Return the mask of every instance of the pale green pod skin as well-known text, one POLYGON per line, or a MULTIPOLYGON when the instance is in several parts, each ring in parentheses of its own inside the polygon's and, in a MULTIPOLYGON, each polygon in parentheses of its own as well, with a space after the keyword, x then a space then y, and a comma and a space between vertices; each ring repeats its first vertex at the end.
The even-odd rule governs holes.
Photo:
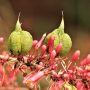
POLYGON ((70 84, 66 82, 62 87, 62 89, 60 90, 66 90, 66 88, 69 90, 77 90, 77 88, 75 86, 71 85, 70 84))
POLYGON ((8 48, 11 53, 15 55, 19 54, 21 51, 21 39, 20 32, 13 31, 9 37, 8 42, 8 48))
POLYGON ((61 35, 65 34, 64 33, 64 22, 63 13, 62 15, 62 20, 60 25, 57 29, 58 33, 61 35))
POLYGON ((62 44, 62 49, 60 50, 60 54, 61 56, 65 56, 70 50, 72 46, 72 42, 70 36, 68 34, 64 33, 64 21, 62 16, 62 20, 60 26, 56 29, 47 35, 46 39, 45 40, 46 44, 48 40, 51 36, 55 36, 54 45, 54 50, 61 42, 62 44))
POLYGON ((15 31, 12 32, 9 37, 8 42, 8 48, 11 53, 11 54, 15 55, 24 54, 28 52, 31 48, 32 47, 33 39, 30 33, 26 31, 22 30, 21 25, 19 21, 19 18, 18 20, 15 27, 15 31))
POLYGON ((22 53, 26 53, 31 49, 33 41, 33 39, 30 33, 26 31, 22 31, 21 34, 21 51, 22 53))
POLYGON ((69 35, 65 33, 66 34, 61 35, 60 40, 59 44, 60 43, 62 43, 62 48, 60 52, 61 57, 62 56, 65 56, 70 50, 72 46, 72 42, 70 36, 69 35))

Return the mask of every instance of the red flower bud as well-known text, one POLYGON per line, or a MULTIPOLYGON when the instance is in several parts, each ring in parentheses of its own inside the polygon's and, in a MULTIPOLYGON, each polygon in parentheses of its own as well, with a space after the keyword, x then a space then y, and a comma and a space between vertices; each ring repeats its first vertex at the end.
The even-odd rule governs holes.
POLYGON ((53 76, 58 77, 59 76, 53 69, 52 72, 53 76))
POLYGON ((86 90, 86 89, 83 83, 79 81, 78 80, 76 84, 77 90, 86 90))
POLYGON ((39 42, 36 44, 35 49, 38 50, 36 49, 40 48, 41 44, 42 46, 43 41, 46 36, 46 34, 43 34, 43 35, 39 42))
POLYGON ((72 56, 72 61, 75 61, 79 59, 80 54, 80 50, 79 50, 75 51, 75 52, 72 56))
POLYGON ((82 65, 82 66, 87 64, 86 59, 85 57, 85 59, 81 61, 80 65, 82 65))
POLYGON ((38 42, 39 41, 35 40, 34 39, 32 47, 35 47, 38 42))
POLYGON ((54 50, 53 50, 50 55, 50 59, 54 59, 56 55, 56 51, 54 50))
POLYGON ((47 48, 47 46, 46 45, 42 45, 41 50, 41 56, 44 54, 47 48))
POLYGON ((86 59, 86 63, 89 64, 90 64, 90 55, 89 53, 86 59))
POLYGON ((56 53, 59 53, 62 48, 62 44, 60 43, 56 48, 56 53))
POLYGON ((90 64, 90 54, 88 54, 88 56, 83 60, 82 60, 80 64, 83 65, 90 64))
POLYGON ((86 75, 87 76, 90 78, 90 72, 87 72, 86 75))
POLYGON ((53 65, 55 61, 56 52, 57 51, 53 50, 50 55, 50 60, 49 61, 51 65, 53 65))
POLYGON ((44 78, 44 74, 45 75, 43 71, 38 71, 40 72, 33 73, 29 75, 28 74, 28 78, 27 75, 24 79, 23 83, 27 85, 31 88, 33 88, 36 82, 37 84, 38 80, 40 80, 43 76, 44 78))
POLYGON ((54 43, 55 37, 53 36, 51 36, 48 40, 49 52, 50 54, 54 48, 54 43))
POLYGON ((5 79, 5 71, 2 65, 0 63, 0 85, 1 87, 5 79))
POLYGON ((2 37, 0 37, 0 44, 4 42, 4 38, 2 37))
POLYGON ((66 73, 63 75, 65 79, 69 79, 70 75, 67 73, 66 73))
POLYGON ((8 77, 9 83, 13 83, 14 82, 16 78, 15 77, 15 70, 11 70, 13 71, 10 71, 8 77))

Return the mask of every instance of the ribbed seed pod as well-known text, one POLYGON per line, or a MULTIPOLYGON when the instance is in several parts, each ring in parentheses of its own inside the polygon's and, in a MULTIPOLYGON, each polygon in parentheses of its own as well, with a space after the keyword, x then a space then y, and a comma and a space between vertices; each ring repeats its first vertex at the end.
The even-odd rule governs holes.
POLYGON ((55 36, 54 44, 54 48, 56 48, 61 42, 62 44, 62 49, 60 50, 60 54, 61 56, 65 56, 70 50, 72 46, 72 42, 70 36, 68 34, 64 33, 64 22, 63 17, 62 15, 62 20, 60 26, 56 29, 50 33, 46 36, 45 42, 46 44, 48 40, 51 36, 55 36))
POLYGON ((18 19, 16 24, 15 29, 10 35, 8 39, 8 48, 11 53, 15 55, 21 54, 25 54, 26 53, 30 50, 32 46, 33 40, 32 36, 29 32, 22 30, 21 25, 19 21, 19 19, 18 19))
POLYGON ((33 42, 32 37, 30 33, 26 31, 22 31, 21 34, 21 52, 25 53, 29 51, 31 49, 32 45, 33 42), (25 42, 24 43, 24 41, 25 41, 25 42))
POLYGON ((13 31, 9 37, 8 42, 8 48, 11 53, 15 55, 19 54, 21 51, 21 41, 20 37, 21 39, 20 32, 13 31))
POLYGON ((62 43, 62 48, 60 52, 61 57, 62 56, 65 56, 70 50, 72 46, 72 42, 70 36, 69 35, 65 33, 66 34, 61 35, 59 42, 60 41, 59 43, 62 43))

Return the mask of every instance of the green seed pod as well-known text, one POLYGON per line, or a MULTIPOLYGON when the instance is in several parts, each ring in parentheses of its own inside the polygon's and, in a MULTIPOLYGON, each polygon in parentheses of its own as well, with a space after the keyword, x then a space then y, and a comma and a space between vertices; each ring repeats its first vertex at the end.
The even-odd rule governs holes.
POLYGON ((15 55, 26 53, 31 49, 33 41, 33 39, 30 33, 26 31, 22 30, 21 25, 19 21, 19 19, 18 19, 16 24, 15 29, 10 35, 8 39, 8 48, 11 53, 15 55))
POLYGON ((21 42, 20 37, 21 39, 20 32, 13 31, 9 37, 8 42, 8 48, 11 53, 15 55, 20 53, 21 51, 21 42))
POLYGON ((69 35, 65 33, 66 34, 61 35, 60 39, 60 43, 62 43, 62 48, 60 52, 61 57, 62 56, 65 56, 70 50, 72 46, 72 42, 70 36, 69 35))
POLYGON ((72 42, 70 36, 68 34, 64 33, 64 21, 62 16, 62 20, 60 26, 56 29, 50 33, 46 36, 45 43, 47 44, 48 39, 53 35, 54 36, 55 36, 54 44, 54 48, 56 48, 61 42, 62 44, 62 48, 60 52, 61 57, 62 56, 65 56, 70 50, 72 46, 72 42))
POLYGON ((62 87, 62 89, 60 90, 67 90, 65 89, 70 90, 77 90, 77 88, 75 86, 71 85, 70 84, 66 82, 62 87))

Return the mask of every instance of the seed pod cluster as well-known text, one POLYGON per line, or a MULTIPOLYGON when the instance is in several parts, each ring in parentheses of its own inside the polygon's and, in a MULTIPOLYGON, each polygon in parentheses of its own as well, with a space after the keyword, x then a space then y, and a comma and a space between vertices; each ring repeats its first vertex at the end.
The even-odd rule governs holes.
POLYGON ((10 52, 14 55, 24 54, 28 52, 31 48, 32 46, 33 40, 32 36, 29 32, 22 30, 21 25, 22 24, 18 21, 20 20, 18 19, 14 30, 10 35, 8 39, 8 48, 10 52))
POLYGON ((62 44, 62 49, 60 50, 60 54, 61 56, 65 56, 70 50, 72 46, 72 42, 70 36, 66 33, 64 31, 64 22, 63 17, 62 15, 62 20, 60 26, 56 29, 54 30, 46 36, 45 43, 47 43, 48 39, 52 36, 56 37, 55 38, 54 43, 54 48, 56 48, 61 42, 62 44))

